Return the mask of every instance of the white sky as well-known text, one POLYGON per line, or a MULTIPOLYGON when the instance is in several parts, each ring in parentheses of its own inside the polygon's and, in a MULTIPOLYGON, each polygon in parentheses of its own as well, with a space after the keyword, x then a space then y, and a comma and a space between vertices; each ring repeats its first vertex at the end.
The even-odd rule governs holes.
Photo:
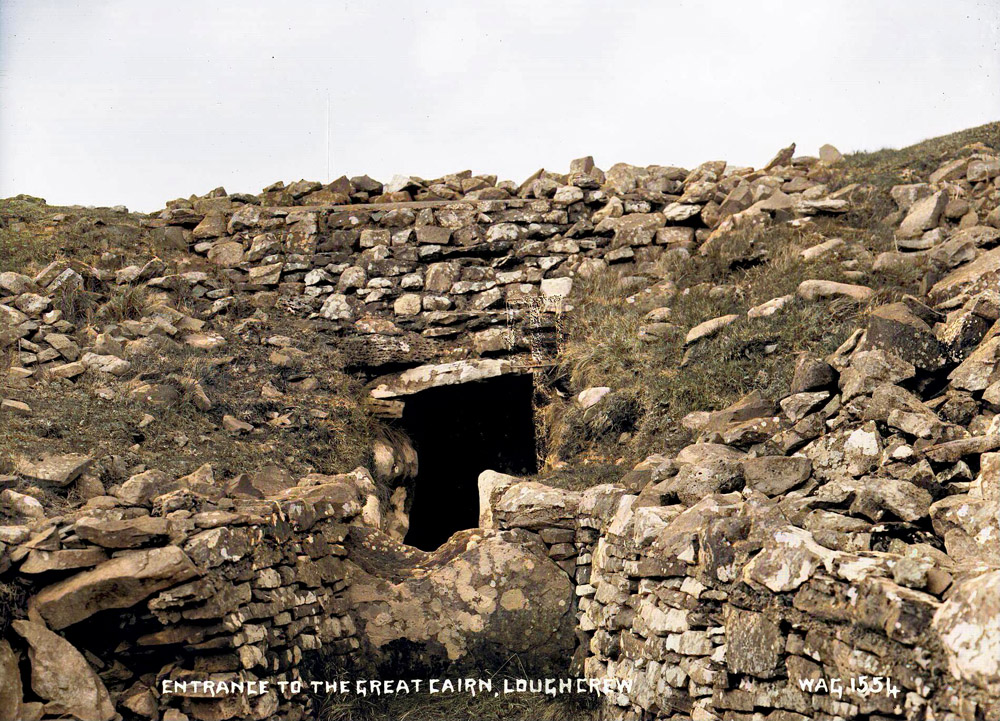
POLYGON ((168 200, 224 185, 231 192, 256 192, 274 180, 329 179, 366 173, 384 182, 397 172, 432 177, 467 168, 519 181, 541 166, 565 173, 572 158, 591 153, 604 169, 619 161, 693 166, 711 158, 760 167, 779 148, 794 140, 803 154, 829 141, 844 151, 900 146, 1000 118, 1000 2, 996 0, 603 0, 436 0, 432 2, 129 0, 0 0, 0 197, 27 192, 59 204, 119 204, 150 212, 168 200), (327 97, 331 107, 330 178, 327 173, 327 97))

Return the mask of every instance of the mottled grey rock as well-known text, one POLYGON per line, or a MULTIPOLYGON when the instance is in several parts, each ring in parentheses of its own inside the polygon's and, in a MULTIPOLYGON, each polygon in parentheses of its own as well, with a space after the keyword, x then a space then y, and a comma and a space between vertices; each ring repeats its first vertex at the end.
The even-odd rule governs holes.
POLYGON ((48 713, 57 715, 66 714, 89 721, 109 721, 117 715, 104 684, 89 665, 82 654, 67 641, 38 623, 23 620, 13 621, 12 627, 29 644, 29 656, 31 663, 31 687, 36 694, 47 701, 46 709, 48 713))

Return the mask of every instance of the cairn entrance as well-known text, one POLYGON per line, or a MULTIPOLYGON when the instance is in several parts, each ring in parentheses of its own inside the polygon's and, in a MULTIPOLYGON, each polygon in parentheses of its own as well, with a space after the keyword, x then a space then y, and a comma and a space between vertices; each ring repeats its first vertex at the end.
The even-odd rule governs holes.
POLYGON ((478 475, 486 469, 517 475, 534 474, 537 468, 533 410, 532 406, 533 384, 531 374, 510 374, 464 383, 430 388, 407 396, 400 423, 413 444, 418 458, 418 474, 413 483, 413 500, 405 543, 424 550, 435 550, 456 531, 477 527, 479 511, 478 475))

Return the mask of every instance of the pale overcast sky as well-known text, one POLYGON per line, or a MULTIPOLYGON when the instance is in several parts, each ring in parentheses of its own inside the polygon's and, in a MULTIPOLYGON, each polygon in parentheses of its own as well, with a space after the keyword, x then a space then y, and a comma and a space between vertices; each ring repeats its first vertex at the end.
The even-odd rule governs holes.
POLYGON ((136 210, 155 211, 168 199, 224 186, 231 192, 256 192, 274 180, 316 179, 367 173, 383 182, 396 173, 433 177, 466 168, 519 181, 539 167, 565 173, 572 158, 591 153, 604 169, 616 162, 693 166, 711 158, 760 167, 779 148, 795 140, 801 153, 815 154, 823 142, 846 151, 900 146, 1000 118, 1000 2, 996 0, 575 0, 306 1, 106 0, 0 0, 0 197, 27 192, 59 204, 125 204, 136 210), (329 101, 330 172, 327 177, 327 107, 329 101))

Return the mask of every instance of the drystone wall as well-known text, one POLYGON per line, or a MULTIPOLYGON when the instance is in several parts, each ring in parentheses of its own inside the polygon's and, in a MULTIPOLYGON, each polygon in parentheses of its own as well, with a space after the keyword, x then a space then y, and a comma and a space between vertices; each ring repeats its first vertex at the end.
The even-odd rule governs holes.
MULTIPOLYGON (((6 705, 0 717, 22 720, 62 714, 82 719, 145 718, 217 720, 313 718, 330 684, 348 673, 349 677, 418 677, 500 665, 520 653, 524 670, 537 673, 561 671, 575 646, 571 580, 534 537, 522 531, 471 530, 460 532, 433 554, 405 546, 379 529, 380 511, 374 481, 365 469, 335 476, 311 474, 292 486, 260 500, 227 496, 205 478, 182 478, 175 490, 123 504, 101 496, 75 512, 31 527, 5 527, 2 538, 14 548, 0 577, 9 582, 15 569, 28 597, 26 619, 14 620, 4 632, 26 644, 33 663, 32 688, 46 692, 49 703, 28 702, 8 640, 0 640, 0 677, 6 705)), ((156 478, 132 478, 128 491, 149 487, 156 478)))
POLYGON ((615 679, 629 683, 605 701, 605 719, 709 719, 786 721, 847 718, 997 719, 996 594, 1000 587, 1000 572, 957 574, 949 594, 945 594, 957 569, 929 545, 909 553, 835 551, 816 542, 811 532, 790 523, 776 501, 761 493, 712 495, 692 505, 646 505, 648 497, 629 493, 620 485, 600 486, 578 493, 484 473, 484 497, 492 498, 488 522, 536 533, 575 580, 578 645, 572 668, 591 679, 615 679))
MULTIPOLYGON (((668 293, 669 283, 649 287, 648 278, 662 277, 656 266, 669 253, 689 255, 719 232, 738 226, 848 211, 855 186, 830 194, 823 182, 829 171, 816 159, 759 170, 727 168, 724 162, 706 163, 694 170, 659 166, 644 168, 619 164, 605 174, 587 158, 575 161, 569 175, 540 172, 518 187, 497 187, 494 178, 479 178, 484 187, 452 199, 403 202, 411 196, 380 194, 378 203, 342 205, 269 205, 289 197, 264 193, 259 196, 227 195, 172 201, 160 215, 145 222, 164 244, 191 249, 225 270, 238 291, 252 293, 260 305, 278 304, 326 322, 350 367, 367 371, 475 356, 523 354, 527 364, 551 360, 560 315, 575 278, 587 278, 612 265, 626 270, 647 294, 668 293)), ((219 298, 214 312, 224 312, 231 299, 219 298)), ((452 178, 458 189, 470 178, 452 178)))
POLYGON ((154 500, 137 498, 134 506, 96 501, 73 513, 14 536, 7 530, 3 540, 17 548, 8 558, 29 586, 28 619, 14 621, 10 630, 28 643, 34 664, 33 682, 57 688, 47 704, 23 703, 16 665, 0 674, 11 705, 3 710, 3 718, 28 719, 57 714, 98 721, 115 718, 115 709, 137 718, 170 718, 171 709, 198 719, 257 718, 300 718, 309 706, 300 698, 281 697, 279 682, 298 681, 303 654, 323 648, 329 654, 350 654, 360 648, 345 594, 344 541, 350 522, 362 515, 365 488, 375 489, 369 477, 360 472, 341 476, 311 475, 294 487, 262 501, 226 498, 210 483, 193 481, 154 500), (190 681, 246 684, 246 694, 211 688, 190 681), (57 582, 33 581, 62 576, 57 582))

